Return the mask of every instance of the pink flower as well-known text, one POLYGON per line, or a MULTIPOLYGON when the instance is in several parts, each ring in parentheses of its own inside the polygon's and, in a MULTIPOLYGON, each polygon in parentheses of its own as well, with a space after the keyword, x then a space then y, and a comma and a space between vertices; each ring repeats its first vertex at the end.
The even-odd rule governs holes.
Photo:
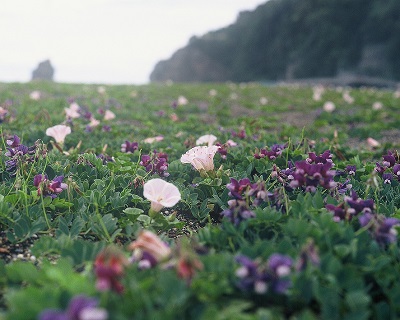
POLYGON ((112 111, 108 110, 106 110, 104 114, 104 120, 111 120, 115 118, 116 116, 112 111))
POLYGON ((91 128, 93 128, 99 125, 100 123, 101 122, 93 117, 91 117, 90 120, 90 122, 88 126, 91 128))
POLYGON ((216 136, 209 134, 202 136, 196 140, 196 145, 200 145, 207 144, 209 146, 211 146, 216 142, 217 138, 216 136))
POLYGON ((380 143, 376 140, 371 137, 370 136, 367 140, 367 143, 370 147, 375 148, 379 147, 380 145, 380 143))
POLYGON ((71 129, 69 126, 63 125, 58 125, 51 127, 46 130, 46 135, 54 138, 57 143, 61 143, 61 145, 64 141, 66 136, 71 133, 71 129))
POLYGON ((154 142, 162 141, 164 138, 163 136, 159 135, 160 136, 150 137, 145 139, 144 142, 146 143, 150 143, 150 144, 154 142))
POLYGON ((145 198, 151 201, 151 210, 158 212, 164 207, 173 207, 176 203, 180 201, 181 197, 179 190, 176 186, 161 179, 157 178, 158 179, 153 179, 146 182, 144 186, 143 194, 145 198))
POLYGON ((112 290, 118 293, 122 293, 124 289, 123 285, 119 282, 124 273, 124 269, 128 262, 124 255, 117 249, 113 247, 107 247, 97 255, 94 264, 94 269, 96 277, 96 288, 100 291, 105 291, 112 290))
POLYGON ((207 172, 208 171, 212 171, 214 168, 213 158, 220 147, 216 146, 199 146, 193 148, 189 150, 183 155, 182 155, 180 159, 182 163, 188 163, 192 164, 195 169, 199 171, 203 170, 207 172))
POLYGON ((71 103, 69 108, 64 108, 67 118, 72 118, 70 119, 77 118, 78 118, 82 115, 79 113, 80 109, 79 105, 75 102, 74 102, 72 103, 71 103))
POLYGON ((156 260, 155 262, 158 263, 169 258, 171 254, 171 250, 169 246, 164 242, 155 234, 152 232, 147 230, 143 230, 139 235, 137 239, 130 244, 128 248, 135 251, 133 255, 140 258, 149 254, 152 258, 156 260))

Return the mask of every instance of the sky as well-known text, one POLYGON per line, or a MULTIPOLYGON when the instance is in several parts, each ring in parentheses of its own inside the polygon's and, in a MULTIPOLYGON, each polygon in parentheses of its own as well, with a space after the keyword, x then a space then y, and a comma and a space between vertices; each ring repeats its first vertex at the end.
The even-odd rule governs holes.
POLYGON ((0 13, 0 82, 26 82, 30 80, 32 72, 40 62, 49 59, 55 69, 54 80, 58 82, 75 83, 132 84, 144 84, 149 82, 150 73, 158 61, 168 59, 178 49, 184 47, 192 36, 201 36, 210 31, 219 29, 234 23, 240 11, 253 10, 268 0, 1 0, 0 13))

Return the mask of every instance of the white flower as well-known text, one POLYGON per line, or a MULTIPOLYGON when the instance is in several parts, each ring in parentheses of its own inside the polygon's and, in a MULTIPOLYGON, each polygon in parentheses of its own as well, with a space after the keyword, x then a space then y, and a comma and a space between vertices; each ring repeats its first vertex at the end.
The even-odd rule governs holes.
POLYGON ((352 97, 348 91, 345 91, 342 96, 346 103, 347 102, 348 104, 352 104, 354 102, 354 98, 352 97))
POLYGON ((325 90, 323 86, 319 85, 318 85, 314 87, 313 88, 313 100, 316 101, 320 101, 325 90))
POLYGON ((268 99, 265 97, 261 97, 259 100, 260 104, 262 105, 266 105, 268 103, 268 99))
POLYGON ((104 120, 111 120, 115 118, 116 116, 112 111, 108 110, 106 110, 104 116, 104 120))
POLYGON ((151 210, 158 212, 164 207, 173 207, 181 199, 181 195, 178 188, 176 186, 161 179, 157 178, 158 179, 154 179, 147 181, 144 185, 143 190, 143 194, 145 198, 151 201, 151 210))
POLYGON ((372 106, 373 110, 381 110, 383 108, 383 104, 381 102, 377 101, 375 102, 374 102, 372 106))
POLYGON ((41 97, 41 92, 37 90, 33 91, 32 91, 29 96, 30 98, 30 99, 38 101, 36 100, 39 100, 41 97))
POLYGON ((217 95, 217 91, 215 89, 211 89, 209 92, 209 95, 213 97, 217 95))
POLYGON ((215 142, 217 139, 217 137, 213 135, 209 134, 202 136, 196 140, 196 145, 200 145, 207 144, 208 146, 212 146, 215 142))
POLYGON ((97 89, 97 91, 98 93, 103 95, 104 93, 105 95, 106 89, 104 86, 99 86, 97 89))
POLYGON ((334 103, 330 101, 326 101, 328 102, 325 102, 323 106, 323 110, 327 112, 332 113, 335 109, 336 108, 334 103))
POLYGON ((46 130, 46 135, 54 138, 57 143, 61 143, 61 145, 64 141, 66 136, 71 133, 71 129, 69 126, 63 125, 58 125, 51 127, 46 130))
POLYGON ((178 99, 177 104, 180 105, 187 105, 188 103, 188 102, 187 98, 183 96, 179 96, 178 99))
POLYGON ((214 169, 213 159, 215 155, 219 148, 218 146, 199 146, 193 148, 189 150, 183 155, 182 155, 180 159, 182 163, 188 163, 192 164, 195 169, 199 171, 201 170, 210 171, 214 169))

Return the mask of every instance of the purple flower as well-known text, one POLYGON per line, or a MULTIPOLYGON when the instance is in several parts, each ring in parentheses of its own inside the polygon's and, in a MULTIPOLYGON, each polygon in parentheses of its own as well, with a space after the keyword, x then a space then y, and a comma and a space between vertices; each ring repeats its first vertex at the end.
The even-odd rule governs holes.
POLYGON ((328 210, 333 212, 333 220, 337 222, 341 220, 351 220, 353 216, 354 215, 350 213, 344 208, 344 204, 342 203, 341 205, 335 206, 331 204, 328 204, 324 207, 328 210))
POLYGON ((98 303, 97 299, 91 298, 83 295, 79 295, 72 298, 66 310, 65 311, 57 310, 50 309, 42 311, 38 316, 39 320, 84 320, 88 319, 95 320, 106 320, 108 317, 106 310, 97 307, 98 303))
POLYGON ((309 163, 322 164, 324 164, 328 162, 334 163, 332 161, 332 155, 330 152, 330 150, 327 150, 318 156, 313 152, 309 153, 309 157, 305 160, 309 163))
POLYGON ((382 174, 382 179, 384 182, 384 184, 391 184, 391 183, 393 179, 393 174, 391 173, 386 173, 382 174))
POLYGON ((383 166, 378 162, 376 162, 376 166, 374 170, 380 174, 381 174, 385 173, 383 172, 386 171, 388 167, 387 166, 383 166))
POLYGON ((242 221, 255 217, 255 212, 251 211, 246 201, 233 199, 228 201, 229 208, 225 210, 221 213, 221 215, 227 218, 235 225, 239 225, 242 221))
POLYGON ((240 180, 239 181, 233 178, 230 178, 230 182, 226 186, 230 192, 229 191, 229 196, 239 200, 243 200, 243 196, 246 192, 247 191, 253 187, 253 186, 248 178, 244 178, 240 180))
POLYGON ((35 187, 37 187, 37 193, 39 196, 42 195, 44 196, 42 197, 49 196, 52 198, 56 198, 58 194, 62 192, 63 190, 67 189, 67 184, 66 184, 62 182, 64 177, 62 176, 58 176, 51 180, 48 179, 47 175, 46 175, 39 174, 34 177, 33 182, 35 187))
POLYGON ((20 138, 16 135, 14 135, 13 138, 6 140, 7 145, 11 148, 14 148, 19 146, 20 144, 20 138))
POLYGON ((359 218, 360 225, 364 228, 366 227, 370 233, 372 237, 377 241, 379 245, 384 246, 396 242, 397 238, 397 232, 395 228, 396 225, 400 225, 400 220, 395 218, 388 218, 382 215, 377 215, 370 212, 366 212, 361 216, 359 218))
POLYGON ((237 256, 235 260, 241 265, 236 271, 236 276, 240 279, 237 285, 239 288, 245 291, 253 291, 258 294, 263 294, 270 290, 276 293, 284 294, 291 284, 291 283, 287 276, 290 275, 293 262, 291 258, 287 256, 276 253, 270 256, 267 262, 263 264, 258 261, 254 260, 242 255, 237 256))
POLYGON ((356 166, 354 165, 347 165, 345 169, 345 171, 346 171, 348 175, 355 175, 356 171, 356 166))
POLYGON ((308 265, 313 265, 311 266, 318 267, 320 264, 320 258, 318 252, 318 251, 313 240, 309 240, 306 244, 302 249, 300 253, 299 258, 296 264, 296 269, 297 271, 301 271, 305 270, 308 265))
POLYGON ((387 155, 384 155, 383 158, 383 162, 382 164, 387 167, 393 167, 395 165, 396 161, 395 155, 390 151, 388 151, 387 155))
POLYGON ((335 174, 335 170, 330 170, 334 163, 327 161, 324 163, 310 163, 307 161, 299 161, 295 163, 296 169, 292 175, 294 179, 290 182, 289 186, 293 188, 304 187, 306 191, 315 192, 318 185, 320 185, 326 189, 331 189, 336 187, 336 182, 332 181, 335 174))
POLYGON ((134 153, 135 150, 138 150, 138 143, 136 142, 130 142, 127 140, 126 139, 125 143, 121 144, 121 152, 132 153, 134 153))
POLYGON ((168 166, 168 156, 166 153, 158 152, 155 149, 152 156, 148 155, 142 155, 141 158, 140 165, 144 167, 146 171, 152 174, 157 174, 161 177, 168 177, 169 173, 167 172, 168 166))
POLYGON ((6 171, 10 173, 11 175, 15 175, 17 170, 19 166, 29 163, 34 162, 36 159, 35 155, 36 151, 36 145, 28 147, 20 143, 20 139, 18 136, 14 135, 12 139, 8 139, 6 142, 8 146, 5 155, 11 159, 5 161, 6 171))
POLYGON ((393 173, 397 178, 400 182, 400 164, 395 164, 393 167, 393 173))
POLYGON ((260 151, 254 154, 254 158, 258 159, 267 157, 268 159, 273 160, 280 156, 282 153, 282 152, 286 147, 286 145, 284 144, 275 144, 271 146, 270 150, 268 150, 268 147, 260 149, 260 151))
POLYGON ((354 214, 357 214, 363 212, 372 212, 374 209, 374 201, 371 199, 363 200, 359 198, 358 197, 357 193, 353 190, 352 189, 351 197, 345 197, 345 200, 348 205, 354 210, 354 214))

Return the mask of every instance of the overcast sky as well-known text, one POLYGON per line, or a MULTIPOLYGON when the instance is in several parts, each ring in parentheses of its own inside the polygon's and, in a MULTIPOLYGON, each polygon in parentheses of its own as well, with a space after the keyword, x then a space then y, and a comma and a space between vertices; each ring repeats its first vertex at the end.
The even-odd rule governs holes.
POLYGON ((1 0, 0 11, 0 81, 6 82, 13 81, 24 82, 30 80, 32 71, 40 61, 50 59, 55 69, 55 80, 61 82, 94 83, 143 84, 149 82, 149 76, 155 64, 160 60, 168 59, 177 49, 185 46, 192 35, 200 36, 210 31, 215 30, 233 23, 240 11, 252 10, 268 0, 1 0))

